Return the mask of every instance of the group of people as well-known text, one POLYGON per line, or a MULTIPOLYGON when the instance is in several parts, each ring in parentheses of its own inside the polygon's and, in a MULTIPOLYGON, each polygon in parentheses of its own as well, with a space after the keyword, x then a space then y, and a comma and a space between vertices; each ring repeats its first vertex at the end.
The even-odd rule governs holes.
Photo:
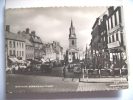
POLYGON ((72 67, 72 71, 69 71, 70 70, 70 66, 71 64, 66 65, 64 64, 63 69, 62 69, 62 76, 63 76, 63 79, 62 79, 64 81, 65 78, 67 78, 67 73, 72 73, 72 77, 71 78, 72 78, 72 82, 74 80, 74 78, 78 78, 80 82, 80 75, 81 75, 81 73, 79 73, 81 69, 80 68, 81 68, 81 66, 80 67, 78 65, 76 66, 76 64, 75 64, 75 67, 74 66, 72 67), (78 67, 77 67, 78 66, 78 67), (79 72, 78 72, 79 71, 79 72))

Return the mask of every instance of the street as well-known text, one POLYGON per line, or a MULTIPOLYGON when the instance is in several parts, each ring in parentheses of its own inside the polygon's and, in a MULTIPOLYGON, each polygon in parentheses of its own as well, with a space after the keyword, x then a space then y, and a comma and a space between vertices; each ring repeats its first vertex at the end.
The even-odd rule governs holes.
POLYGON ((127 88, 128 85, 127 82, 126 78, 90 78, 82 79, 81 77, 81 82, 79 82, 79 78, 74 78, 73 82, 72 80, 73 74, 67 72, 66 76, 67 76, 63 81, 62 72, 62 67, 57 67, 53 69, 51 73, 46 73, 48 74, 42 73, 44 74, 39 74, 39 72, 35 74, 36 73, 24 74, 7 74, 6 79, 7 77, 6 88, 6 92, 11 94, 14 93, 35 93, 52 92, 67 92, 72 91, 70 92, 79 91, 87 91, 110 90, 114 90, 122 88, 127 88))

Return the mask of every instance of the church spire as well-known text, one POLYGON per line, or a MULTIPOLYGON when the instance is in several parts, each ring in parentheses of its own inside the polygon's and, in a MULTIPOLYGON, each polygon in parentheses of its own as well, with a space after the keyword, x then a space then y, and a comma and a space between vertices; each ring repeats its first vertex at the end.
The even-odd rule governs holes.
POLYGON ((73 29, 73 22, 71 18, 71 26, 73 29))

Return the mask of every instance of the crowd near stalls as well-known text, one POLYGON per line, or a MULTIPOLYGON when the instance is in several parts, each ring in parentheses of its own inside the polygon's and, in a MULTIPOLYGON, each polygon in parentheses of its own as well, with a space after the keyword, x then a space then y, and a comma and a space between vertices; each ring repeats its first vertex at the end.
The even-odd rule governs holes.
POLYGON ((7 60, 8 64, 6 68, 7 73, 15 73, 19 71, 24 71, 26 68, 26 61, 24 61, 24 60, 13 57, 9 57, 11 58, 8 58, 8 62, 7 60))
POLYGON ((31 72, 37 73, 35 72, 46 73, 51 72, 54 67, 59 67, 63 66, 63 61, 59 61, 50 59, 49 58, 45 59, 41 58, 43 59, 37 59, 31 60, 33 59, 28 59, 24 61, 25 60, 20 60, 14 57, 10 58, 8 58, 8 64, 6 70, 7 73, 19 73, 28 72, 33 73, 31 72))

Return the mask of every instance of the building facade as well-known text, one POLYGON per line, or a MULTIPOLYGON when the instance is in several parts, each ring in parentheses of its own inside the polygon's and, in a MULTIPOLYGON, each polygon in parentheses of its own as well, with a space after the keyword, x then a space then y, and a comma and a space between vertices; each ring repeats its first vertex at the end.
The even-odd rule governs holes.
POLYGON ((13 57, 20 59, 25 60, 26 56, 25 58, 25 42, 24 38, 16 33, 17 34, 10 32, 10 27, 8 24, 6 27, 5 33, 6 45, 6 49, 8 58, 13 57))
POLYGON ((43 57, 45 58, 43 59, 47 59, 59 61, 64 59, 63 54, 63 47, 60 46, 59 42, 53 41, 52 43, 48 43, 43 45, 43 49, 45 53, 43 57))
POLYGON ((32 43, 34 47, 34 58, 37 59, 41 59, 43 54, 44 54, 43 51, 42 46, 43 48, 43 44, 41 38, 36 35, 34 30, 33 32, 32 30, 31 35, 30 41, 32 42, 32 43))
POLYGON ((26 47, 26 60, 31 60, 32 59, 33 61, 34 57, 34 47, 32 43, 27 39, 25 39, 26 47))
MULTIPOLYGON (((126 49, 124 40, 125 34, 123 30, 124 26, 123 24, 122 11, 122 7, 109 7, 105 15, 105 13, 98 17, 95 22, 92 28, 92 32, 91 33, 92 37, 91 42, 90 44, 91 48, 92 61, 97 65, 101 64, 104 67, 106 67, 107 62, 109 64, 112 62, 116 64, 117 62, 118 66, 117 64, 118 68, 122 62, 123 59, 126 59, 126 49)), ((96 67, 95 65, 94 67, 96 67)))
POLYGON ((29 28, 26 28, 26 30, 21 32, 19 30, 18 34, 19 34, 26 39, 26 44, 27 42, 26 48, 27 53, 26 51, 26 53, 27 57, 26 55, 27 59, 41 59, 43 54, 44 54, 43 50, 42 49, 43 44, 41 38, 40 37, 36 35, 35 31, 31 31, 31 33, 29 28))
POLYGON ((122 11, 123 8, 122 7, 118 7, 114 8, 115 7, 109 7, 108 10, 109 15, 107 21, 106 20, 107 27, 108 43, 108 47, 110 56, 110 60, 114 62, 118 62, 122 60, 123 54, 127 53, 126 52, 126 49, 124 39, 124 35, 125 35, 123 27, 125 26, 123 24, 122 11))

